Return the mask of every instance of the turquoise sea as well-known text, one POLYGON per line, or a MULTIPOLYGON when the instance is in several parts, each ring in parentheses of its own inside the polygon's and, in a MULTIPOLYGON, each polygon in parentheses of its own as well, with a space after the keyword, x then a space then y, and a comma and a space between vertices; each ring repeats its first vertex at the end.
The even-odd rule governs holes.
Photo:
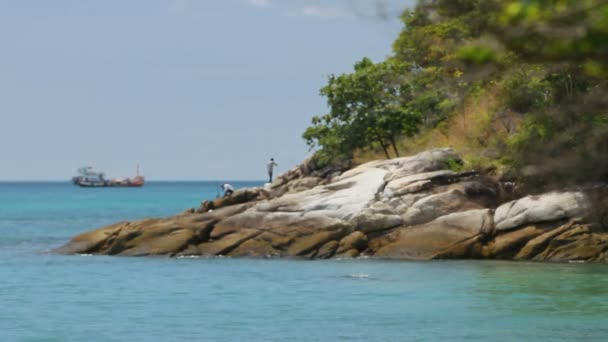
MULTIPOLYGON (((67 183, 0 183, 0 341, 404 341, 608 341, 608 265, 553 264, 483 261, 396 262, 366 259, 317 261, 212 258, 173 259, 160 257, 136 258, 125 257, 53 255, 49 251, 65 243, 75 234, 116 221, 175 214, 216 196, 218 182, 152 182, 140 189, 81 189, 67 183)), ((236 187, 257 185, 261 182, 234 182, 236 187)))

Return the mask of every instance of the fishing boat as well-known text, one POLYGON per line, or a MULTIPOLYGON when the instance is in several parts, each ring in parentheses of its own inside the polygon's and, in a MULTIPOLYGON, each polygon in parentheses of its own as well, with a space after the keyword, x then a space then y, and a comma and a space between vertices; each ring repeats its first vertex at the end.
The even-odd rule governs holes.
POLYGON ((95 171, 91 166, 85 166, 87 167, 82 167, 77 170, 78 175, 72 178, 73 184, 83 187, 102 187, 106 186, 107 182, 104 177, 104 173, 95 171))
POLYGON ((78 168, 78 175, 72 178, 73 184, 82 187, 142 187, 145 183, 145 178, 139 174, 139 164, 137 168, 136 176, 131 178, 120 178, 106 179, 103 172, 97 172, 90 166, 78 168))

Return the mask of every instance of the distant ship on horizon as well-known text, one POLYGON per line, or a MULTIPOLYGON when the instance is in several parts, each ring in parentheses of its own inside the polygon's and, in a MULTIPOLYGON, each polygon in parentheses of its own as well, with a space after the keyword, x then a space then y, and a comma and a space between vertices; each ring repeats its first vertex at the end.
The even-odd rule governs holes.
POLYGON ((78 175, 72 178, 73 184, 82 187, 142 187, 145 183, 145 178, 139 174, 139 164, 137 167, 136 176, 132 178, 121 178, 105 179, 104 173, 95 171, 91 166, 82 167, 78 169, 78 175))

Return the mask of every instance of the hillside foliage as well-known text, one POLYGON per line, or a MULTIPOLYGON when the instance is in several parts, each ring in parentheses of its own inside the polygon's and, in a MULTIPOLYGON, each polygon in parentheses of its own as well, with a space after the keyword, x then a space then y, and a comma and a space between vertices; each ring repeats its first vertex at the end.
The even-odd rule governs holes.
POLYGON ((356 63, 351 73, 329 76, 327 85, 321 89, 321 95, 327 98, 329 112, 321 116, 315 116, 303 136, 320 161, 326 163, 348 159, 381 155, 387 158, 422 149, 449 145, 461 152, 471 168, 479 168, 530 184, 541 185, 605 181, 608 174, 608 0, 420 0, 415 8, 405 10, 401 17, 404 27, 394 42, 392 56, 376 64, 365 57, 356 63))

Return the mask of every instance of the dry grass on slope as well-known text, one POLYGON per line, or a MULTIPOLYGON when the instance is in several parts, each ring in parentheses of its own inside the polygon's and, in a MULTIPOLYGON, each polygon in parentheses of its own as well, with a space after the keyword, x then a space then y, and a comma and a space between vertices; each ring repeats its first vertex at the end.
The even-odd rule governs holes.
MULTIPOLYGON (((515 132, 521 121, 521 115, 511 111, 501 109, 501 93, 500 88, 494 87, 466 99, 462 105, 452 114, 450 118, 434 128, 425 130, 414 137, 402 139, 399 144, 400 155, 411 155, 428 149, 442 147, 452 147, 462 156, 466 163, 463 167, 468 169, 487 170, 501 169, 504 165, 501 161, 502 153, 506 147, 508 137, 515 132)), ((377 159, 387 159, 381 148, 355 152, 355 164, 377 159)))

